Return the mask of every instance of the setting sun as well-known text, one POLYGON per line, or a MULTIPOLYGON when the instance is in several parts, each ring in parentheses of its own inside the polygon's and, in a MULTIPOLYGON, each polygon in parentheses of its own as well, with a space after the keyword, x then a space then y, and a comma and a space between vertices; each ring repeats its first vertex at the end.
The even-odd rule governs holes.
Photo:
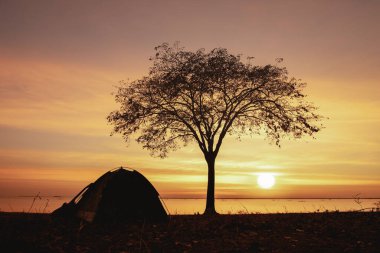
POLYGON ((257 181, 258 185, 262 188, 267 189, 271 188, 275 183, 275 177, 273 175, 269 174, 260 174, 257 179, 257 181))

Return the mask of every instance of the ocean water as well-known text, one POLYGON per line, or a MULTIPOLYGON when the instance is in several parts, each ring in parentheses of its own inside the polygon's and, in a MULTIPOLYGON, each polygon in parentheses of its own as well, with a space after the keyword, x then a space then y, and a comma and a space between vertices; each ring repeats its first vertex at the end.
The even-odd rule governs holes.
MULTIPOLYGON (((364 209, 366 211, 376 210, 380 208, 380 198, 378 199, 216 199, 216 208, 219 213, 226 214, 253 213, 304 213, 334 211, 352 211, 364 209)), ((7 212, 49 213, 53 211, 64 203, 70 201, 72 197, 51 196, 31 197, 33 196, 0 197, 0 211, 7 212)), ((203 213, 205 206, 206 199, 161 199, 170 214, 188 214, 203 213)))

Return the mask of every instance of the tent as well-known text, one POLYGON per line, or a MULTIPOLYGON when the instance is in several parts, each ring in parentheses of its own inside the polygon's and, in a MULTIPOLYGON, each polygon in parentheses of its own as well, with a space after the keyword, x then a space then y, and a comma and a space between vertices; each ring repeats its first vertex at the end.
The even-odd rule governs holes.
POLYGON ((78 218, 87 222, 100 221, 115 221, 145 219, 155 221, 161 221, 166 220, 168 216, 160 200, 158 193, 151 183, 141 174, 134 170, 127 170, 121 167, 119 169, 107 172, 95 181, 86 187, 68 203, 63 204, 63 206, 59 208, 51 214, 55 217, 78 218))

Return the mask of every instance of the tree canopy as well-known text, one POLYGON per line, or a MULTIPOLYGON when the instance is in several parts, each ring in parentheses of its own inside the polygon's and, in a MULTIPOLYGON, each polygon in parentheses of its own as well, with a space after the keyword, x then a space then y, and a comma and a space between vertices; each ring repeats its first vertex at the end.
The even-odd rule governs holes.
POLYGON ((182 48, 172 47, 165 43, 155 48, 157 54, 152 58, 153 64, 149 71, 149 75, 130 83, 123 82, 116 93, 116 100, 120 105, 120 109, 111 113, 107 118, 114 126, 114 132, 121 133, 127 142, 134 132, 141 133, 136 140, 155 155, 165 157, 170 150, 174 150, 192 141, 196 141, 203 153, 213 152, 217 155, 226 134, 235 134, 239 136, 243 134, 258 134, 264 132, 270 140, 279 146, 281 137, 288 135, 298 138, 318 132, 321 127, 311 123, 321 118, 315 112, 315 107, 304 100, 305 95, 301 92, 306 84, 294 78, 289 78, 287 68, 274 65, 255 66, 250 63, 244 63, 239 55, 230 54, 226 49, 216 48, 207 53, 203 48, 194 52, 186 51, 182 48))

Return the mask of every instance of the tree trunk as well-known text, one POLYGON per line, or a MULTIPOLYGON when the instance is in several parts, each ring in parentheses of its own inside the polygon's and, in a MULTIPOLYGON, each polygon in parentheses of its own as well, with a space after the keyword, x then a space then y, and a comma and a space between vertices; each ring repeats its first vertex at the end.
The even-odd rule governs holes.
POLYGON ((208 178, 207 193, 206 208, 204 212, 204 215, 213 215, 217 214, 215 207, 215 158, 217 158, 213 155, 208 155, 207 154, 206 159, 208 166, 208 178))

